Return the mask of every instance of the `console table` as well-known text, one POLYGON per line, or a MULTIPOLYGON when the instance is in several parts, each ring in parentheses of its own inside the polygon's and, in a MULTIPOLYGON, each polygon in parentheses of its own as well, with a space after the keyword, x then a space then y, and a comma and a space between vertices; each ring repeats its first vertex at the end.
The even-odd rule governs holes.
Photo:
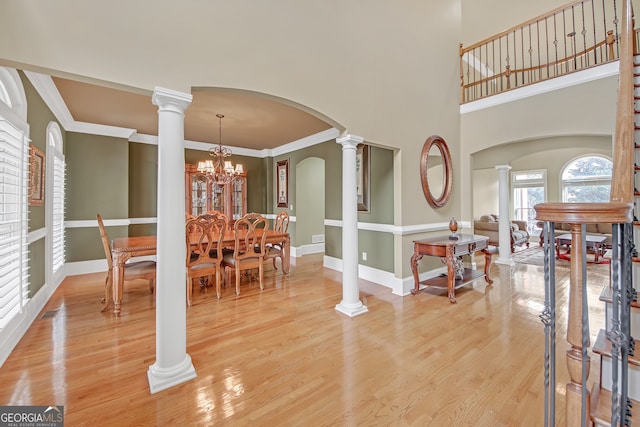
POLYGON ((489 271, 491 260, 491 255, 495 252, 495 248, 490 249, 488 245, 488 237, 468 234, 460 234, 457 240, 453 240, 446 236, 423 239, 414 241, 414 253, 411 258, 411 266, 414 278, 415 286, 410 292, 415 295, 420 289, 420 284, 432 287, 447 288, 450 303, 456 304, 455 289, 465 285, 479 278, 484 277, 486 282, 490 285, 494 282, 489 276, 489 271), (440 257, 447 266, 448 273, 446 277, 437 277, 419 282, 418 263, 424 255, 440 257), (484 272, 462 267, 462 262, 459 257, 466 255, 472 255, 477 251, 482 251, 485 255, 485 261, 484 272), (456 277, 456 268, 459 264, 461 277, 456 277))

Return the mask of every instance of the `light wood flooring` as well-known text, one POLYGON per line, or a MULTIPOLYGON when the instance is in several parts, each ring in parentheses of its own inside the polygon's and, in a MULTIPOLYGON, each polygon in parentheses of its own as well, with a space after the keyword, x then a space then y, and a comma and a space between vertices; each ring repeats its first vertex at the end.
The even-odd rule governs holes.
MULTIPOLYGON (((458 303, 452 306, 443 292, 425 291, 404 297, 394 296, 388 288, 360 280, 360 295, 369 312, 352 319, 334 310, 342 298, 341 273, 322 267, 322 255, 308 255, 297 259, 288 277, 268 266, 265 273, 265 290, 260 291, 257 282, 243 282, 240 297, 227 287, 219 301, 213 291, 194 291, 193 306, 187 309, 187 348, 198 375, 194 380, 155 394, 148 392, 147 369, 155 361, 155 309, 145 281, 127 283, 121 319, 100 311, 104 273, 67 277, 0 370, 0 405, 64 405, 66 426, 150 426, 219 425, 248 426, 540 426, 543 422, 543 374, 544 330, 539 318, 544 302, 542 268, 528 265, 492 266, 493 286, 487 287, 482 279, 456 291, 458 303)), ((568 269, 558 272, 558 421, 563 421, 566 340, 565 336, 568 269)), ((604 304, 598 301, 602 284, 608 283, 607 266, 594 266, 588 272, 592 344, 604 321, 604 304)), ((597 381, 599 362, 593 355, 590 382, 597 381)))

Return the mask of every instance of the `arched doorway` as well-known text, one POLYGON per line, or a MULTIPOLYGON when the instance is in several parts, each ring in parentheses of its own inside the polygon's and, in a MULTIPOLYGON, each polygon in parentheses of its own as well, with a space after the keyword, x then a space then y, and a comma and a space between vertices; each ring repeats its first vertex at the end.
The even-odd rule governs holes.
POLYGON ((300 250, 300 255, 311 253, 324 252, 325 187, 325 160, 314 156, 303 160, 296 165, 296 186, 295 190, 297 206, 295 210, 296 214, 296 245, 300 250))

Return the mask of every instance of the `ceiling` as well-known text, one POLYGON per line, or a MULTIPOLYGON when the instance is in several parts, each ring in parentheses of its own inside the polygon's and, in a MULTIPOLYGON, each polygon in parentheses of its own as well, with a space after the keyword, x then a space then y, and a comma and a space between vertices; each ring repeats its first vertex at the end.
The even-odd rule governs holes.
MULTIPOLYGON (((270 98, 249 92, 234 91, 206 88, 192 90, 193 100, 185 112, 185 140, 215 144, 219 143, 219 120, 215 114, 223 114, 221 136, 223 145, 258 150, 273 149, 330 129, 332 125, 302 110, 270 98)), ((51 77, 65 104, 75 121, 79 122, 133 129, 139 134, 152 135, 157 136, 158 122, 158 109, 151 101, 151 96, 103 86, 56 77, 51 77)))

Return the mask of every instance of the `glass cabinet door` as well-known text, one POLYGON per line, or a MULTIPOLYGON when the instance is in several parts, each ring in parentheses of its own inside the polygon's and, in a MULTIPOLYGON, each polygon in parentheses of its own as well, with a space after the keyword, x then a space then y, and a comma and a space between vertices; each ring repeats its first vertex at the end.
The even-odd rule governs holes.
POLYGON ((192 174, 191 177, 191 212, 190 212, 193 216, 197 216, 206 213, 207 209, 208 202, 207 185, 207 180, 205 176, 198 174, 192 174))
POLYGON ((233 209, 232 216, 233 220, 239 219, 243 216, 246 211, 244 208, 244 203, 243 196, 244 192, 243 189, 244 183, 244 179, 241 180, 236 180, 231 183, 232 191, 232 198, 233 202, 232 211, 233 209))
POLYGON ((212 197, 211 210, 216 210, 221 212, 226 213, 225 208, 225 186, 218 185, 213 183, 212 188, 212 197))
POLYGON ((185 164, 185 199, 186 213, 195 216, 204 214, 212 210, 216 210, 222 212, 228 216, 230 220, 235 220, 240 218, 247 213, 246 191, 247 187, 246 180, 246 173, 242 174, 242 178, 225 185, 218 185, 211 182, 202 174, 197 171, 197 165, 193 164, 185 164))

